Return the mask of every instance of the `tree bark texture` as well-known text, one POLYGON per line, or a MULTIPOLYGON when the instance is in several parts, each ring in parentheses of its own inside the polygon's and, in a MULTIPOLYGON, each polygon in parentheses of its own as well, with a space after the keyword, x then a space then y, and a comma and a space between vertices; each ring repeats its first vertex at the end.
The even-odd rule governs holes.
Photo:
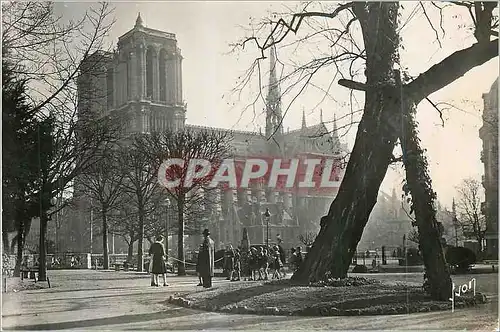
POLYGON ((177 259, 179 260, 178 265, 178 276, 182 276, 186 274, 185 269, 185 264, 184 241, 185 226, 184 217, 184 210, 185 206, 184 195, 180 194, 177 201, 178 205, 178 255, 177 259))
POLYGON ((143 204, 139 204, 139 228, 140 232, 138 240, 138 248, 137 271, 140 272, 144 272, 143 252, 144 230, 144 222, 145 212, 142 205, 143 204))
POLYGON ((14 271, 14 277, 20 277, 20 273, 21 265, 23 257, 24 239, 24 226, 22 222, 21 221, 20 225, 16 239, 17 244, 16 261, 14 271))
POLYGON ((324 277, 329 271, 332 277, 346 278, 348 268, 370 214, 377 200, 379 188, 386 174, 399 133, 401 104, 398 91, 402 88, 396 86, 394 66, 398 59, 399 37, 397 31, 397 18, 399 6, 397 3, 355 3, 354 10, 361 24, 367 56, 366 76, 368 89, 366 95, 364 112, 358 128, 356 139, 338 194, 321 226, 320 231, 312 247, 303 264, 292 277, 293 280, 302 282, 315 281, 324 277))
POLYGON ((415 104, 409 104, 405 106, 406 113, 402 116, 403 121, 402 123, 401 140, 403 155, 403 160, 406 171, 406 182, 407 190, 411 193, 412 201, 412 206, 418 228, 419 239, 419 243, 422 253, 427 276, 430 288, 430 294, 433 299, 446 301, 450 298, 452 283, 449 270, 446 262, 436 217, 436 211, 434 204, 436 197, 436 193, 432 190, 431 179, 427 172, 428 164, 418 138, 417 125, 415 118, 415 104))
POLYGON ((3 230, 2 233, 3 251, 6 254, 10 255, 11 253, 10 247, 9 244, 9 236, 7 231, 5 230, 3 230))
POLYGON ((107 270, 108 268, 109 270, 109 253, 108 234, 107 215, 107 211, 104 207, 102 210, 102 226, 103 254, 103 269, 107 270))
POLYGON ((39 281, 46 281, 47 279, 46 253, 47 246, 46 241, 47 226, 48 222, 48 217, 47 213, 44 209, 41 213, 40 220, 40 225, 39 248, 39 281))

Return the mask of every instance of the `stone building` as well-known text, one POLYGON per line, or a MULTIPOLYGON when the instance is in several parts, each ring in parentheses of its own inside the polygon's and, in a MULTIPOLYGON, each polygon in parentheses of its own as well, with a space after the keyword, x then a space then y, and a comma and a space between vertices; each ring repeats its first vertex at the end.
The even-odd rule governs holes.
MULTIPOLYGON (((228 130, 186 124, 187 104, 183 101, 182 86, 182 56, 174 34, 147 28, 139 15, 133 28, 118 39, 117 49, 113 52, 97 52, 86 59, 82 65, 89 70, 79 78, 78 89, 80 98, 78 111, 82 121, 88 118, 117 117, 125 119, 127 124, 126 133, 147 133, 165 130, 205 130, 224 131, 228 130)), ((293 193, 277 192, 255 185, 247 190, 231 189, 214 192, 216 204, 209 205, 203 224, 210 228, 217 247, 227 244, 240 245, 244 227, 248 232, 250 243, 263 244, 268 236, 271 243, 280 235, 287 247, 299 245, 298 236, 305 232, 319 230, 319 220, 326 212, 335 195, 334 191, 324 194, 309 192, 293 193), (267 220, 263 215, 267 208, 272 216, 267 220)), ((347 154, 347 145, 342 143, 337 134, 336 120, 329 130, 321 118, 320 123, 308 126, 304 111, 301 129, 283 131, 281 105, 281 94, 276 73, 276 56, 274 48, 270 55, 270 71, 266 115, 265 132, 230 131, 233 137, 233 152, 236 159, 261 156, 270 157, 293 158, 298 155, 309 154, 330 158, 339 159, 347 154)), ((71 229, 83 239, 73 241, 71 251, 88 252, 88 212, 82 212, 79 217, 73 219, 71 229)), ((192 240, 187 239, 187 249, 195 249, 200 240, 200 236, 193 236, 192 240)), ((87 211, 90 202, 80 199, 80 211, 87 211)), ((75 184, 75 193, 84 193, 85 189, 75 184)), ((337 181, 342 179, 342 170, 336 169, 337 181)), ((213 196, 206 200, 213 203, 213 196)), ((170 248, 175 248, 175 244, 170 244, 170 248)))
POLYGON ((486 219, 486 231, 485 235, 486 243, 486 252, 488 257, 498 259, 498 77, 488 93, 483 94, 484 106, 483 117, 483 125, 479 131, 479 135, 483 143, 483 150, 481 153, 481 160, 484 165, 484 174, 482 183, 485 190, 485 200, 482 204, 482 211, 486 219))

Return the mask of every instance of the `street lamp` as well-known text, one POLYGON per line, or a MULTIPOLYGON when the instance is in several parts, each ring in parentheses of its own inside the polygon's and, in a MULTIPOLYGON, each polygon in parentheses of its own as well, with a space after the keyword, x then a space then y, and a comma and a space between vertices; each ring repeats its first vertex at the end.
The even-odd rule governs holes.
POLYGON ((169 216, 169 210, 171 203, 169 198, 166 198, 164 205, 166 208, 165 228, 165 253, 168 258, 168 234, 169 216))
POLYGON ((266 210, 264 214, 262 215, 265 217, 266 221, 266 245, 268 248, 269 244, 268 242, 269 240, 269 222, 271 214, 270 213, 268 208, 266 208, 266 210))

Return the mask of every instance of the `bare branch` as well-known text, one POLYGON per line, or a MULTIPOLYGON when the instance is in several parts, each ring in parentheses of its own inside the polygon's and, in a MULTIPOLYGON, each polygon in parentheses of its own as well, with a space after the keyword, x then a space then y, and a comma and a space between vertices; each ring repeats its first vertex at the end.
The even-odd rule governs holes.
POLYGON ((434 102, 432 102, 428 97, 424 98, 438 111, 442 124, 443 128, 444 126, 444 121, 442 112, 437 106, 434 102))
POLYGON ((462 76, 471 69, 484 63, 497 56, 498 56, 498 39, 485 43, 477 43, 470 47, 462 50, 457 51, 429 69, 404 87, 415 100, 419 101, 446 86, 462 76))

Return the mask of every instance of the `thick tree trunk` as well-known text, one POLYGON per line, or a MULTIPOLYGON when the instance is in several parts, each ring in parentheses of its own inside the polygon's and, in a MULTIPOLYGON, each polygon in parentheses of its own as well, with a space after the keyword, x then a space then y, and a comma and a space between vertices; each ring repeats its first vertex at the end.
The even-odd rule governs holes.
POLYGON ((399 5, 395 3, 355 3, 355 12, 362 26, 367 56, 366 76, 368 89, 366 95, 364 112, 358 128, 356 140, 338 194, 331 206, 328 215, 323 219, 320 231, 312 247, 303 264, 292 277, 293 280, 303 282, 319 280, 329 271, 333 277, 346 278, 348 268, 370 214, 377 200, 379 188, 384 178, 391 160, 400 125, 400 87, 396 86, 394 66, 398 58, 399 39, 397 33, 397 16, 399 5))
POLYGON ((107 212, 106 208, 102 208, 102 223, 103 251, 103 269, 107 270, 108 268, 109 270, 109 254, 108 233, 107 216, 107 212))
POLYGON ((48 218, 46 211, 42 211, 40 218, 40 224, 39 247, 39 281, 46 281, 47 276, 46 255, 47 244, 46 243, 46 234, 47 230, 48 218))
POLYGON ((128 244, 127 261, 131 262, 133 258, 133 246, 135 242, 135 241, 131 239, 131 240, 128 244))
POLYGON ((184 242, 184 235, 185 231, 184 216, 184 197, 180 194, 177 200, 178 206, 178 255, 177 259, 179 260, 178 265, 178 276, 182 276, 186 274, 185 269, 185 265, 184 242))
POLYGON ((138 256, 137 263, 138 261, 137 271, 142 272, 144 272, 143 250, 144 232, 144 211, 142 207, 140 207, 139 210, 139 228, 138 249, 138 256))
POLYGON ((5 230, 3 230, 2 233, 3 251, 5 254, 10 255, 11 253, 10 247, 9 244, 9 236, 7 231, 5 230))
POLYGON ((14 277, 20 277, 20 273, 21 265, 23 257, 24 239, 24 229, 22 221, 20 224, 16 239, 17 244, 16 261, 14 271, 14 277))
POLYGON ((401 135, 401 139, 403 154, 403 160, 406 171, 407 190, 411 193, 412 201, 412 206, 415 214, 419 237, 419 243, 423 256, 427 276, 430 288, 430 293, 433 299, 446 301, 450 298, 452 283, 446 262, 436 217, 436 210, 434 204, 436 195, 431 186, 431 180, 427 171, 428 164, 423 150, 420 145, 417 132, 417 124, 414 119, 415 111, 415 104, 409 104, 404 107, 409 109, 403 117, 403 129, 401 135))

